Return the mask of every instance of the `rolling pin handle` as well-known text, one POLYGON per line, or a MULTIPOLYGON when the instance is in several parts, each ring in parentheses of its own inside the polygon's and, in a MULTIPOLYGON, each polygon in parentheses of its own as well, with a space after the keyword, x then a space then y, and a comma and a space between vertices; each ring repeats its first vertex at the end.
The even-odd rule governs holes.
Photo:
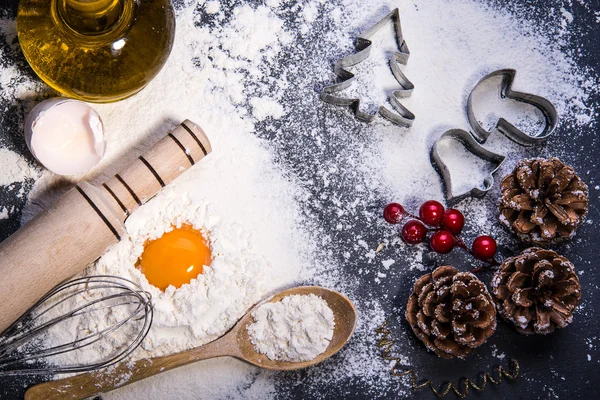
POLYGON ((189 120, 185 120, 170 132, 150 150, 145 154, 141 156, 131 165, 117 174, 102 185, 107 194, 108 199, 117 213, 121 213, 125 217, 155 195, 162 188, 210 153, 212 149, 209 141, 203 130, 196 124, 189 120))

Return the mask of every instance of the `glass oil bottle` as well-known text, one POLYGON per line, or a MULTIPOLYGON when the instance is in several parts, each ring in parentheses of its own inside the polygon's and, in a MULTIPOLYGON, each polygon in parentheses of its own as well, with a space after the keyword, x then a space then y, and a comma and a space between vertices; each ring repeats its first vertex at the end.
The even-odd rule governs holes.
POLYGON ((136 93, 147 85, 156 75, 165 63, 172 48, 175 29, 174 13, 169 0, 21 0, 18 8, 17 25, 19 43, 27 60, 37 75, 50 86, 64 95, 89 102, 109 102, 121 100, 136 93))

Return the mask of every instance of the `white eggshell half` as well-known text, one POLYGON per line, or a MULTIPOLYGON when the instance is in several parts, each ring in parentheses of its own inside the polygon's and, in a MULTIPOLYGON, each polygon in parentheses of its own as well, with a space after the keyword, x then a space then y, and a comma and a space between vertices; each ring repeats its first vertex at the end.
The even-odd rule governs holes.
POLYGON ((24 134, 27 145, 30 151, 37 160, 48 169, 55 173, 62 175, 74 175, 84 173, 100 161, 104 154, 106 146, 103 123, 99 114, 91 107, 87 103, 72 99, 59 97, 45 100, 36 105, 26 117, 24 125, 24 134), (36 133, 35 128, 37 123, 44 115, 48 110, 67 102, 73 102, 78 103, 90 110, 91 115, 93 115, 95 124, 90 121, 90 126, 93 137, 95 153, 98 157, 97 161, 90 165, 88 165, 83 168, 81 166, 65 164, 59 168, 46 165, 39 155, 40 149, 36 149, 32 139, 36 133))

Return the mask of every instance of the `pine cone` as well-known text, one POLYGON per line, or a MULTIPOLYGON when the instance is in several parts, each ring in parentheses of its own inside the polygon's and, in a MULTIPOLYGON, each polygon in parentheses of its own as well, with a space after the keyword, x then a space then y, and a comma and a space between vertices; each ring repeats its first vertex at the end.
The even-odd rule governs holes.
POLYGON ((579 303, 581 295, 581 286, 573 264, 569 260, 553 251, 534 247, 525 250, 519 256, 507 258, 493 276, 491 287, 500 314, 506 319, 514 323, 517 330, 523 334, 545 334, 553 332, 556 327, 563 328, 572 322, 574 310, 579 303))
POLYGON ((433 351, 439 356, 445 358, 462 358, 470 354, 474 349, 482 344, 494 333, 496 326, 496 312, 492 298, 483 282, 470 272, 460 272, 452 266, 443 266, 436 269, 430 274, 426 274, 416 281, 413 292, 410 296, 407 304, 406 317, 414 332, 425 344, 427 348, 433 351))
POLYGON ((576 230, 584 221, 588 211, 589 203, 587 185, 581 180, 572 167, 566 165, 556 158, 544 159, 519 160, 512 173, 504 178, 501 184, 500 221, 508 227, 513 229, 522 240, 532 242, 538 245, 556 244, 572 238, 575 234, 576 230))

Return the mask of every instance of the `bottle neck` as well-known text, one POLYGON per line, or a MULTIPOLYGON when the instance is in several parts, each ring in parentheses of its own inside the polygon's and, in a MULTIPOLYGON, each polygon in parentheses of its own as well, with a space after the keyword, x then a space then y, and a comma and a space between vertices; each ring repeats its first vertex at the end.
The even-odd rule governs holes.
POLYGON ((56 0, 58 14, 63 21, 73 30, 82 35, 100 35, 109 32, 119 25, 128 2, 132 2, 134 0, 56 0))

